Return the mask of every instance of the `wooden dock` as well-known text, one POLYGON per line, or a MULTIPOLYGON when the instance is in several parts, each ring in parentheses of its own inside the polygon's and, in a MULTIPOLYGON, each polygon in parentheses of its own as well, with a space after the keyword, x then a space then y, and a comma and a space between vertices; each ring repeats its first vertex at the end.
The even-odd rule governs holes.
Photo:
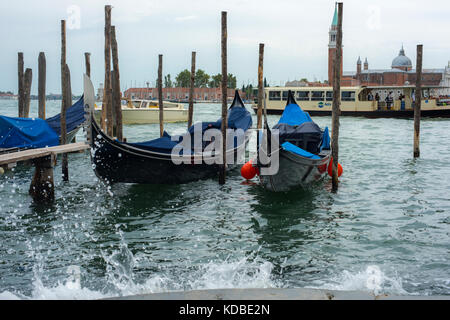
POLYGON ((27 161, 32 160, 37 158, 41 158, 51 156, 56 156, 59 154, 80 152, 86 150, 90 148, 90 146, 83 142, 79 142, 70 144, 44 148, 26 150, 0 155, 0 166, 13 166, 19 162, 27 161))
POLYGON ((53 168, 56 162, 57 155, 71 153, 82 152, 90 148, 90 146, 83 142, 78 142, 64 145, 13 152, 0 155, 0 167, 10 168, 15 167, 17 163, 31 160, 35 167, 35 172, 30 187, 29 192, 35 202, 39 203, 46 202, 50 202, 54 200, 54 189, 53 168))

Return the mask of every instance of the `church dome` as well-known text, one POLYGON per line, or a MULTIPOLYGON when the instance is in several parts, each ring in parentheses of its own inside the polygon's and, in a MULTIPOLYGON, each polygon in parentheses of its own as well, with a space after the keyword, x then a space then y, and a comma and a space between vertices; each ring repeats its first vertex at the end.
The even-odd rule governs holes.
POLYGON ((403 68, 407 67, 408 68, 412 68, 412 64, 410 59, 406 56, 404 50, 402 45, 402 47, 398 55, 392 62, 392 68, 403 68))

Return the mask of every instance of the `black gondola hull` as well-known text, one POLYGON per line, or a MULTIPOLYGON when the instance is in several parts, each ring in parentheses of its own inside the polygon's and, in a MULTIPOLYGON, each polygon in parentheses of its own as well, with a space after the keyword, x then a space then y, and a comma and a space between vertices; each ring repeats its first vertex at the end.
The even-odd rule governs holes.
MULTIPOLYGON (((129 183, 152 184, 181 184, 216 177, 220 168, 220 164, 208 164, 204 162, 200 164, 194 164, 194 158, 188 157, 191 159, 190 163, 175 164, 170 154, 165 154, 153 152, 132 147, 126 144, 122 144, 116 141, 111 139, 102 132, 95 121, 93 119, 91 123, 92 141, 91 159, 93 169, 98 177, 111 183, 129 183)), ((238 154, 243 154, 243 152, 238 153, 238 148, 227 151, 227 158, 231 158, 236 160, 234 163, 239 163, 236 158, 238 154)), ((226 169, 231 170, 235 165, 228 165, 226 169)), ((249 136, 247 134, 245 140, 245 146, 248 142, 249 136)))
POLYGON ((278 172, 272 175, 265 175, 261 174, 259 177, 262 186, 267 189, 274 192, 282 192, 287 191, 293 188, 300 187, 306 189, 314 182, 319 180, 324 177, 330 158, 331 151, 329 150, 324 151, 321 155, 321 159, 311 159, 303 157, 281 149, 278 150, 279 167, 278 172))

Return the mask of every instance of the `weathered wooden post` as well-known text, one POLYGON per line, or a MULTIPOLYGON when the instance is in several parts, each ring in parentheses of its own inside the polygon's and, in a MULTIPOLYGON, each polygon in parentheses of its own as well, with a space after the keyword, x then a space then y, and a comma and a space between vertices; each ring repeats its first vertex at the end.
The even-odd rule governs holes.
POLYGON ((45 203, 50 202, 54 200, 54 182, 53 165, 55 162, 55 155, 51 155, 46 157, 34 159, 33 162, 35 166, 35 171, 32 182, 30 186, 29 193, 33 197, 34 202, 39 203, 45 203))
POLYGON ((38 60, 39 67, 38 68, 39 73, 38 78, 38 100, 39 98, 38 116, 39 118, 44 119, 46 118, 45 112, 46 106, 46 59, 45 54, 44 52, 40 52, 38 60))
POLYGON ((91 53, 86 52, 85 55, 86 74, 90 79, 91 76, 91 68, 90 59, 91 53))
MULTIPOLYGON (((60 138, 60 145, 63 145, 67 143, 67 134, 66 117, 66 113, 68 106, 67 93, 68 95, 67 84, 68 68, 66 62, 66 21, 62 19, 61 24, 61 79, 62 97, 61 116, 60 121, 61 125, 60 138)), ((68 161, 67 154, 62 154, 62 169, 63 181, 68 181, 68 161)))
POLYGON ((414 116, 414 147, 413 154, 414 158, 420 157, 420 146, 419 148, 420 140, 420 130, 421 108, 422 86, 422 65, 423 45, 419 44, 421 45, 417 45, 417 50, 416 73, 416 86, 415 93, 414 116))
POLYGON ((193 121, 193 112, 194 104, 193 100, 194 92, 195 72, 196 66, 195 68, 196 58, 196 52, 192 52, 191 67, 190 91, 189 98, 189 102, 188 121, 188 127, 189 129, 192 125, 193 121))
POLYGON ((24 109, 24 63, 23 52, 19 52, 18 55, 18 115, 19 117, 23 117, 24 109))
POLYGON ((262 44, 259 44, 259 56, 258 77, 258 100, 257 121, 257 129, 261 129, 262 127, 262 111, 264 95, 263 76, 263 70, 264 48, 264 44, 260 43, 262 44))
POLYGON ((160 132, 160 136, 163 137, 164 129, 164 109, 163 102, 162 81, 162 71, 163 55, 159 55, 158 79, 158 89, 159 109, 159 116, 160 132))
POLYGON ((221 26, 222 24, 221 41, 221 47, 222 69, 222 81, 221 85, 222 89, 222 122, 221 126, 222 136, 222 149, 223 163, 220 168, 219 175, 219 184, 224 186, 226 179, 226 170, 227 166, 226 159, 226 152, 227 148, 226 144, 227 116, 227 65, 227 12, 223 11, 222 13, 221 26))
POLYGON ((333 67, 333 93, 332 116, 332 139, 331 143, 332 153, 332 191, 335 192, 338 190, 338 154, 339 146, 338 142, 339 136, 339 118, 341 110, 340 111, 341 94, 340 90, 341 72, 342 46, 342 27, 343 7, 343 3, 339 2, 338 5, 338 21, 336 41, 336 48, 333 67))
POLYGON ((68 108, 72 106, 73 103, 72 98, 71 82, 70 69, 68 65, 66 63, 66 96, 67 94, 66 101, 66 112, 68 108))
POLYGON ((111 44, 113 65, 112 82, 112 90, 113 106, 115 118, 115 136, 119 141, 123 141, 123 130, 122 117, 121 100, 120 81, 120 77, 118 55, 118 48, 116 36, 116 31, 115 26, 111 26, 111 44))
POLYGON ((32 78, 32 69, 27 68, 25 72, 24 79, 24 99, 23 104, 24 109, 23 111, 23 115, 24 119, 29 117, 30 107, 31 92, 32 78))
POLYGON ((111 5, 106 5, 105 8, 105 46, 104 50, 105 62, 105 73, 104 90, 102 106, 101 126, 103 130, 107 132, 108 135, 112 136, 112 109, 109 104, 111 100, 110 98, 111 92, 111 37, 110 39, 111 31, 111 5))

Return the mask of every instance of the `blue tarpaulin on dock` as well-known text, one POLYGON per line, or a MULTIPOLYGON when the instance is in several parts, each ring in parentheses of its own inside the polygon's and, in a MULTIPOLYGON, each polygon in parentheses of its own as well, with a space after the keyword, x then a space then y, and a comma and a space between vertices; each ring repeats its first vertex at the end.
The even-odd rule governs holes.
POLYGON ((15 118, 3 116, 0 116, 0 148, 40 148, 49 146, 55 146, 59 144, 59 137, 54 130, 50 127, 46 121, 38 118, 15 118))
MULTIPOLYGON (((0 116, 0 148, 39 148, 59 145, 59 138, 61 130, 61 115, 59 114, 46 120, 38 118, 24 118, 0 116)), ((71 132, 79 126, 85 121, 84 100, 82 96, 75 104, 67 109, 66 114, 66 118, 67 132, 71 132)))

